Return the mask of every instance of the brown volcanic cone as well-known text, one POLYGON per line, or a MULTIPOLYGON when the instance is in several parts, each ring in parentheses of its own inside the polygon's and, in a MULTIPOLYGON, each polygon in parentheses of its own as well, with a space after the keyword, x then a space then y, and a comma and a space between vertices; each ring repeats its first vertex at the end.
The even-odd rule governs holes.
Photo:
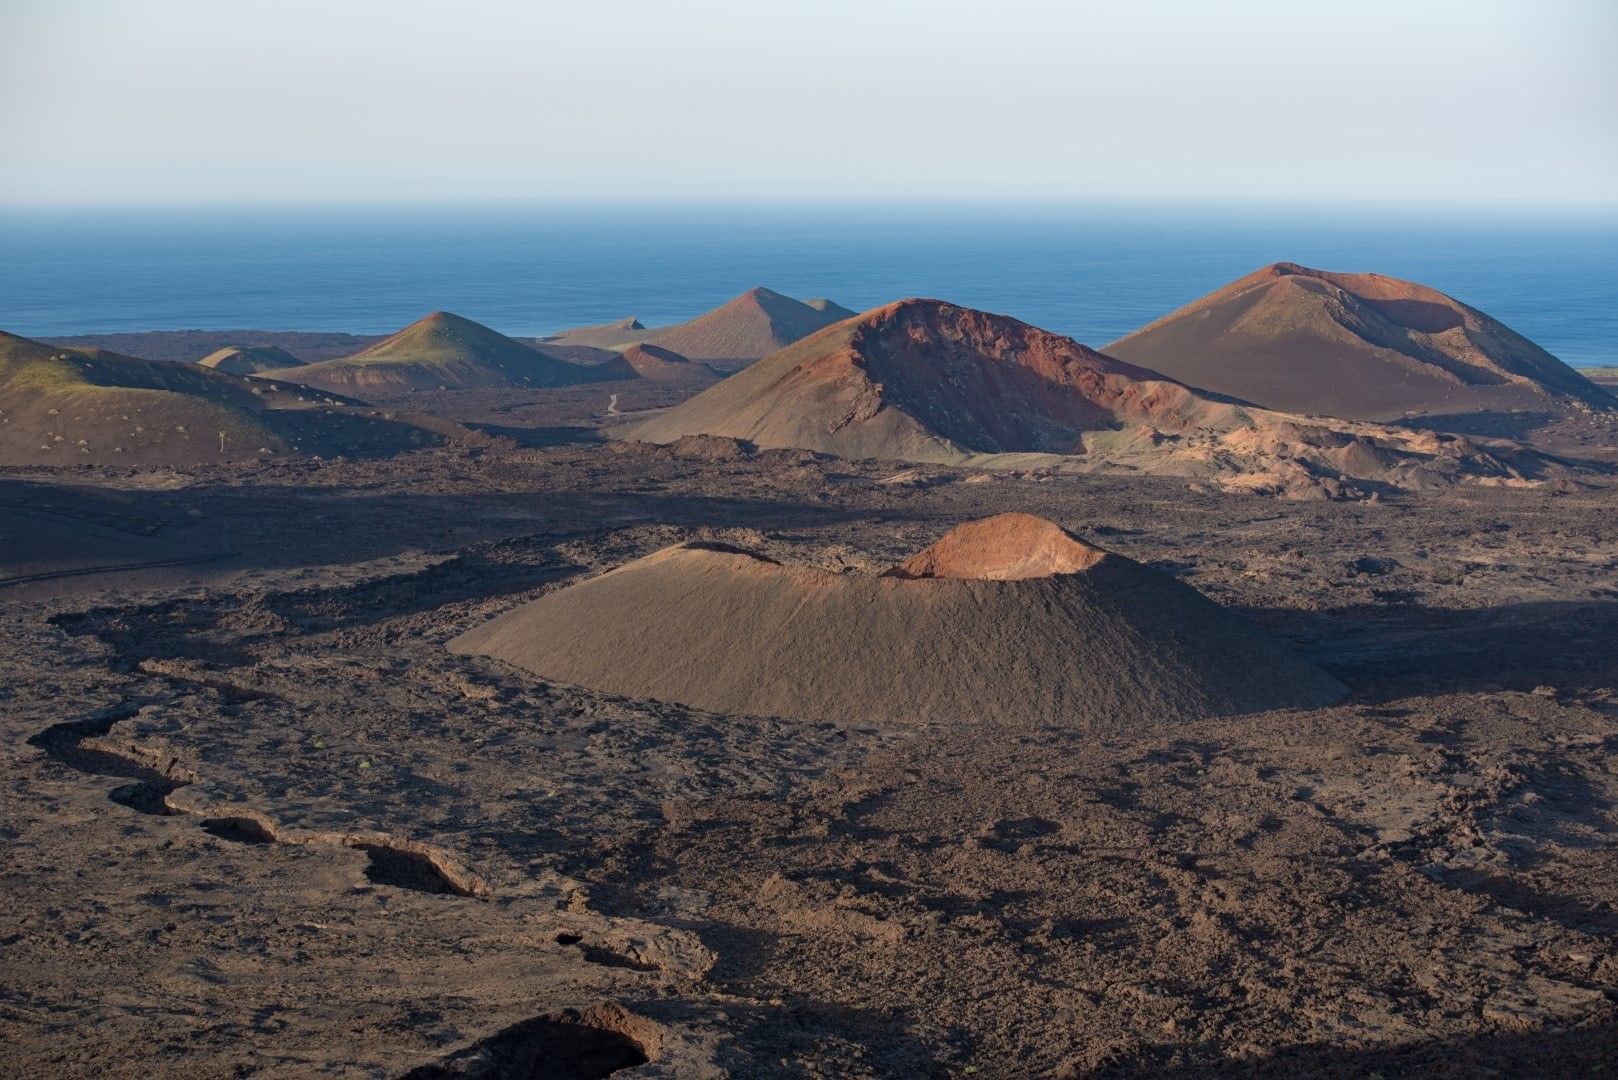
POLYGON ((445 422, 379 416, 360 402, 265 378, 248 378, 196 365, 135 359, 100 350, 54 347, 0 332, 0 464, 56 465, 107 464, 181 464, 260 457, 265 454, 379 454, 433 445, 465 431, 445 422))
POLYGON ((552 387, 599 380, 601 373, 557 359, 465 318, 447 312, 435 312, 355 355, 267 373, 271 376, 339 391, 506 387, 552 387))
POLYGON ((1325 272, 1281 262, 1253 273, 1106 347, 1107 352, 1185 382, 1275 409, 1356 419, 1394 419, 1416 411, 1447 415, 1514 408, 1536 410, 1576 403, 1608 408, 1618 401, 1539 347, 1483 313, 1425 286, 1379 275, 1325 272))
POLYGON ((269 371, 303 366, 303 361, 285 350, 273 345, 248 346, 234 345, 219 349, 196 361, 200 366, 238 375, 249 375, 269 371))
POLYGON ((1339 699, 1345 689, 1321 670, 1170 576, 1088 546, 1050 523, 1016 514, 966 525, 885 576, 869 577, 780 564, 756 555, 715 545, 689 544, 672 547, 542 598, 451 641, 452 651, 490 655, 551 679, 627 696, 673 701, 716 712, 779 715, 838 722, 985 721, 1063 725, 1098 731, 1287 707, 1316 707, 1339 699))
POLYGON ((620 357, 637 376, 659 382, 693 382, 716 379, 721 375, 708 365, 693 361, 669 349, 647 343, 628 346, 622 352, 620 357))
POLYGON ((664 443, 692 433, 744 438, 762 447, 799 447, 842 456, 949 462, 969 453, 1045 452, 1080 453, 1086 432, 1145 422, 1178 430, 1212 422, 1232 408, 1149 372, 1016 320, 937 301, 910 299, 879 308, 838 324, 781 351, 685 403, 624 432, 628 437, 664 443))
POLYGON ((695 360, 752 360, 766 356, 844 318, 835 310, 819 310, 799 301, 762 287, 756 287, 725 304, 690 321, 658 332, 646 340, 695 360))

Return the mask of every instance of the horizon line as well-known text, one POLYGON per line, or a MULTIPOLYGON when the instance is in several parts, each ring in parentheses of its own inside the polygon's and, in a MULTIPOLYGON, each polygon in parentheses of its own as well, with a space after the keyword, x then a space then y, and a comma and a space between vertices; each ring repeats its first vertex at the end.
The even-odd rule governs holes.
POLYGON ((1547 212, 1618 212, 1618 198, 1545 200, 1491 196, 1461 197, 1294 197, 1272 196, 1151 197, 1120 195, 864 195, 713 195, 671 196, 477 196, 376 198, 353 196, 272 198, 138 199, 0 199, 0 212, 36 211, 377 209, 462 209, 702 208, 706 209, 912 207, 1100 208, 1141 210, 1214 209, 1370 211, 1547 212))

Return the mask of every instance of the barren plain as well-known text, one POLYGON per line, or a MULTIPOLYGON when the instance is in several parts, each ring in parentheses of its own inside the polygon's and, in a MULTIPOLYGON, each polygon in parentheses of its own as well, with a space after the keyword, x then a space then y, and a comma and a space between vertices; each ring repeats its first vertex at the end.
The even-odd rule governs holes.
POLYGON ((1358 1076, 1598 1075, 1618 1052, 1618 525, 1612 480, 1595 473, 1571 489, 1464 487, 1334 503, 1193 490, 1176 478, 1004 473, 860 462, 701 438, 663 446, 591 438, 606 404, 602 387, 547 391, 456 418, 503 422, 528 445, 445 446, 381 460, 276 460, 215 466, 7 470, 0 480, 5 910, 0 916, 0 1073, 10 1076, 742 1076, 1358 1076), (526 602, 674 543, 709 540, 840 573, 879 573, 964 522, 1004 511, 1030 512, 1197 588, 1314 660, 1352 690, 1338 706, 1091 732, 1049 723, 813 721, 714 713, 552 683, 444 643, 526 602))

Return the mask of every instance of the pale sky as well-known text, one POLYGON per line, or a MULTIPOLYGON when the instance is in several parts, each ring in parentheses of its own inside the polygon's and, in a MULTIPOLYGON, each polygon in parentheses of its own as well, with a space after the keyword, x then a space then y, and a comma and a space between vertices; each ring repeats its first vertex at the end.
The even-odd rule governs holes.
POLYGON ((447 200, 976 198, 1618 203, 1618 0, 1069 0, 459 0, 0 0, 0 203, 447 200))

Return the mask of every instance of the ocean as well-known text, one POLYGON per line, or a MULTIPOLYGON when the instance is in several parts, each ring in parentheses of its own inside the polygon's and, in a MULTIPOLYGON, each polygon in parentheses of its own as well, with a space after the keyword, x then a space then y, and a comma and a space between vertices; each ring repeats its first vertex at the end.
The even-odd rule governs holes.
POLYGON ((447 309, 515 335, 538 335, 633 314, 649 325, 681 321, 758 284, 801 298, 826 295, 855 310, 919 294, 1011 315, 1098 347, 1261 265, 1284 259, 1326 269, 1380 272, 1429 284, 1493 315, 1573 365, 1618 364, 1618 217, 1569 213, 1511 216, 1456 212, 1004 204, 790 205, 682 206, 319 207, 236 209, 0 209, 0 329, 33 336, 171 329, 244 329, 390 332, 434 309, 447 309))

